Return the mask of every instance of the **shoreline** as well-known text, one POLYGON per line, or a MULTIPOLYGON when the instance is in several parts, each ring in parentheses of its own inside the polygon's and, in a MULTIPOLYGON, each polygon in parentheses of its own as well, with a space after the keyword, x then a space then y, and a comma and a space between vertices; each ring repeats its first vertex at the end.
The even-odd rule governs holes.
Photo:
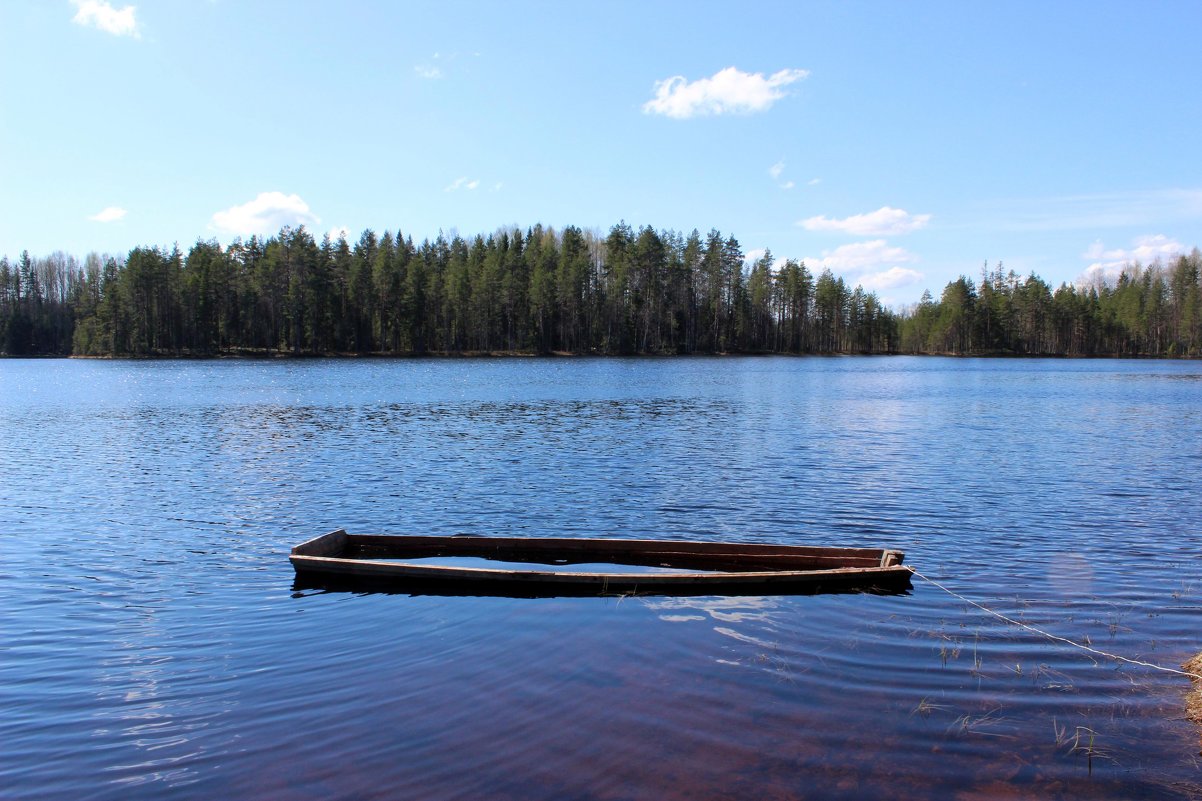
POLYGON ((57 359, 111 361, 277 361, 328 359, 409 360, 501 359, 510 358, 545 359, 674 359, 756 357, 823 358, 846 357, 889 357, 912 356, 921 357, 1048 360, 1118 360, 1195 361, 1202 359, 1202 355, 1121 354, 1020 354, 1000 352, 968 353, 936 352, 877 352, 839 351, 799 353, 752 351, 736 351, 693 353, 612 353, 557 351, 543 352, 512 350, 487 351, 387 352, 301 352, 240 350, 208 354, 175 353, 157 354, 87 355, 67 354, 0 354, 0 360, 14 359, 47 360, 57 359))

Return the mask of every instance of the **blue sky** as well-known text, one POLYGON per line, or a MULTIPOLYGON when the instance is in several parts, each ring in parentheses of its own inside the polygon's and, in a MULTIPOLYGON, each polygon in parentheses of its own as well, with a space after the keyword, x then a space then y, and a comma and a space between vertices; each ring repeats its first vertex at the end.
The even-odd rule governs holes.
POLYGON ((985 261, 1057 284, 1202 245, 1202 72, 1191 35, 1202 28, 1202 4, 1194 2, 630 3, 497 2, 319 3, 250 0, 5 0, 0 13, 0 254, 109 251, 277 231, 282 224, 305 224, 318 235, 340 228, 402 231, 420 241, 441 231, 474 234, 513 224, 607 229, 615 223, 734 234, 749 255, 767 249, 865 285, 893 304, 909 303, 962 274, 977 278, 985 261))

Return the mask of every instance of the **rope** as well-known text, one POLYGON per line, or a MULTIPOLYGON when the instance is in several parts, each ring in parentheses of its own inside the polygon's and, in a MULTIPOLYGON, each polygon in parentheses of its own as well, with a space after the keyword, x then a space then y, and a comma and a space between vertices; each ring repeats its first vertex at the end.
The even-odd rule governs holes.
POLYGON ((1005 622, 1052 640, 1063 643, 1102 657, 1183 676, 1202 682, 1202 675, 1192 672, 1164 666, 1103 651, 1090 646, 1046 631, 1026 623, 1014 619, 991 609, 950 589, 937 581, 926 576, 909 566, 904 566, 914 575, 942 590, 948 594, 974 607, 1005 622))

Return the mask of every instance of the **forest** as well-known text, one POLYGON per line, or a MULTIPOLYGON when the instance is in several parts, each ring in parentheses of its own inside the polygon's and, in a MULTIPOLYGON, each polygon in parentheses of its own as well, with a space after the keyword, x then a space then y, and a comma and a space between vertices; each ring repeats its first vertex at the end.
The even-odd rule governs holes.
POLYGON ((824 270, 816 275, 796 259, 778 265, 771 252, 749 261, 734 236, 635 229, 623 222, 602 233, 571 227, 507 228, 469 239, 442 236, 416 244, 399 233, 366 231, 354 242, 325 236, 319 243, 303 226, 222 246, 215 241, 199 241, 188 250, 138 246, 122 257, 89 254, 82 262, 67 253, 0 259, 0 353, 11 356, 199 357, 249 355, 562 353, 620 355, 749 353, 1097 356, 1202 356, 1202 254, 1196 249, 1168 264, 1130 265, 1115 281, 1085 288, 1064 284, 1055 289, 1034 274, 1025 277, 986 266, 975 281, 966 275, 899 311, 885 307, 877 296, 824 270))

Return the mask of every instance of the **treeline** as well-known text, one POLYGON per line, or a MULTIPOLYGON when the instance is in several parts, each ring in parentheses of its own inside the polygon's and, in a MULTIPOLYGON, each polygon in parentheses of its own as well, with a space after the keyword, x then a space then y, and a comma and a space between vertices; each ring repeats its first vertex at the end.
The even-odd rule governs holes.
POLYGON ((706 236, 632 228, 622 222, 604 236, 574 227, 509 229, 471 239, 439 237, 416 246, 411 237, 366 231, 353 244, 344 238, 316 242, 308 230, 285 228, 272 238, 237 241, 225 248, 212 241, 199 241, 188 251, 136 247, 123 259, 89 256, 82 265, 62 254, 35 260, 24 253, 16 266, 0 261, 0 318, 8 354, 51 353, 85 355, 213 355, 225 353, 373 353, 556 352, 622 354, 669 354, 739 352, 890 352, 897 349, 898 320, 876 297, 826 272, 816 276, 795 260, 774 271, 770 252, 749 264, 737 240, 713 230, 706 236), (47 292, 49 272, 55 274, 55 292, 47 292))
POLYGON ((921 353, 1095 356, 1202 356, 1202 255, 1196 247, 1190 254, 1179 257, 1167 267, 1157 263, 1144 268, 1137 263, 1126 266, 1115 282, 1098 282, 1084 289, 1066 283, 1054 290, 1035 274, 1022 279, 1012 271, 1004 275, 1000 265, 991 272, 983 269, 979 288, 964 276, 948 284, 937 302, 926 292, 919 304, 903 313, 900 328, 900 346, 903 351, 921 353))
POLYGON ((0 350, 9 355, 163 356, 245 354, 552 352, 615 354, 768 353, 991 353, 1090 355, 1182 355, 1202 352, 1199 310, 1199 255, 1197 250, 1168 267, 1131 268, 1114 286, 1052 288, 1035 276, 983 272, 979 286, 965 277, 949 284, 937 302, 928 294, 914 307, 897 312, 883 306, 877 296, 824 270, 817 276, 795 259, 776 267, 771 252, 749 262, 734 236, 637 229, 620 222, 605 235, 577 228, 503 229, 489 236, 439 238, 419 244, 401 234, 365 232, 355 242, 325 237, 319 244, 305 228, 285 228, 273 237, 237 241, 227 247, 200 240, 189 250, 138 247, 122 258, 90 254, 82 263, 68 254, 0 260, 0 350))

